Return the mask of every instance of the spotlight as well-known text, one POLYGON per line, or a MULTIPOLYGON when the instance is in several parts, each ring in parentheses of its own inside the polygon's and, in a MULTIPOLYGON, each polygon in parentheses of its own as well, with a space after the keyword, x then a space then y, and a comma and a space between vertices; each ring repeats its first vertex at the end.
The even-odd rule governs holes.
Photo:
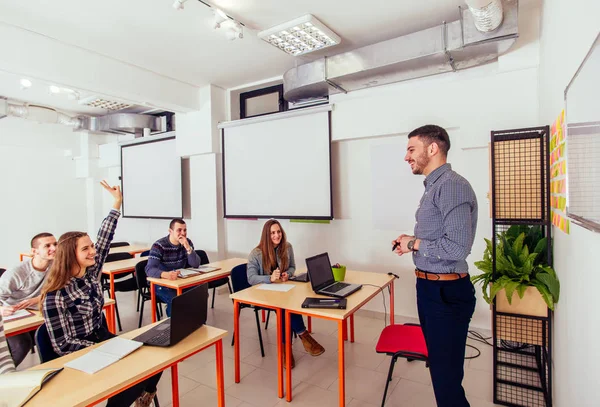
POLYGON ((174 0, 172 7, 177 10, 183 10, 184 8, 184 3, 188 0, 174 0))
POLYGON ((214 8, 213 10, 214 14, 214 29, 216 29, 220 28, 222 23, 229 20, 229 18, 222 10, 214 8))
POLYGON ((28 79, 24 78, 20 80, 20 84, 22 89, 27 89, 31 87, 32 86, 32 82, 28 79))
POLYGON ((225 34, 227 39, 232 40, 239 39, 243 39, 243 29, 240 23, 239 22, 235 22, 235 24, 227 29, 226 34, 225 34))

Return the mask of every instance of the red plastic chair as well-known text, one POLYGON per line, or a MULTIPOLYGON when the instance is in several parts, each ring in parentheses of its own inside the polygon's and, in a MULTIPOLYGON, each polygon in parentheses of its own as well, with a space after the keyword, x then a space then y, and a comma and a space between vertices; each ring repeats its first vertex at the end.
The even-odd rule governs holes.
POLYGON ((385 327, 380 336, 376 348, 376 353, 384 353, 392 357, 385 388, 381 406, 384 406, 389 385, 397 358, 400 357, 406 358, 409 362, 415 360, 425 361, 428 368, 428 353, 423 333, 420 325, 414 324, 396 324, 385 327))

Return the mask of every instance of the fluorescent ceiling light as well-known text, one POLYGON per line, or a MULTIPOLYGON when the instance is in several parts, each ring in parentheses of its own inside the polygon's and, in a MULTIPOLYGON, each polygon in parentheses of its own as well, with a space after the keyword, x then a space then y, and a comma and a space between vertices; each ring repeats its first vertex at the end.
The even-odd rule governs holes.
POLYGON ((309 14, 304 16, 276 26, 258 33, 258 37, 287 53, 294 56, 297 56, 339 44, 341 41, 340 37, 313 16, 309 14))

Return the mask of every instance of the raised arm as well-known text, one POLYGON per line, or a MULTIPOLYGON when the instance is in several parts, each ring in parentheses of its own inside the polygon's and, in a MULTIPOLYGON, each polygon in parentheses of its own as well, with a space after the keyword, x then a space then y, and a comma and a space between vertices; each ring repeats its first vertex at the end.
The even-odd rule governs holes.
POLYGON ((42 311, 54 351, 60 355, 65 355, 95 344, 94 342, 78 339, 73 334, 73 328, 70 324, 66 316, 68 312, 63 298, 61 294, 56 292, 52 292, 47 294, 44 300, 42 311))
POLYGON ((109 191, 114 199, 113 206, 108 215, 102 222, 98 232, 97 238, 95 246, 96 250, 96 257, 95 255, 96 264, 87 270, 96 276, 101 272, 104 263, 110 249, 110 245, 113 239, 114 235, 120 215, 120 209, 122 201, 122 194, 119 186, 110 187, 106 181, 102 181, 101 184, 105 190, 109 191))
POLYGON ((186 238, 188 246, 187 247, 183 246, 186 248, 187 256, 187 263, 189 267, 191 267, 195 268, 200 266, 201 260, 198 254, 195 252, 193 244, 191 240, 186 238))

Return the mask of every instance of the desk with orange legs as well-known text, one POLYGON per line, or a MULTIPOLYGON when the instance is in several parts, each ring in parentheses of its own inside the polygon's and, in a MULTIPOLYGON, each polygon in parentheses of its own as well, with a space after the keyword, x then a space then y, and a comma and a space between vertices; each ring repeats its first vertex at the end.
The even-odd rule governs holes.
MULTIPOLYGON (((44 406, 91 406, 97 404, 126 389, 166 369, 171 368, 173 407, 179 407, 178 368, 178 363, 209 347, 214 345, 216 349, 216 375, 218 407, 224 407, 225 403, 223 368, 223 351, 222 338, 227 335, 227 331, 204 325, 175 345, 168 347, 158 347, 144 346, 124 358, 92 375, 70 368, 66 368, 45 384, 39 392, 27 403, 27 407, 44 406)), ((98 344, 31 368, 31 370, 63 367, 68 362, 83 355, 99 345, 98 344)), ((130 339, 139 335, 153 326, 149 325, 119 336, 130 339)))
MULTIPOLYGON (((5 333, 6 336, 12 336, 35 330, 44 323, 44 319, 40 311, 32 311, 33 315, 12 321, 8 321, 4 323, 5 333)), ((104 309, 106 313, 107 324, 110 332, 115 334, 116 330, 115 323, 115 306, 114 308, 115 301, 112 299, 105 299, 104 309)))
POLYGON ((238 265, 247 263, 247 259, 241 258, 233 258, 214 262, 202 266, 210 266, 219 268, 219 270, 201 274, 197 276, 185 278, 179 278, 176 280, 169 280, 161 278, 155 278, 149 277, 147 279, 150 283, 150 288, 152 307, 152 322, 156 322, 156 303, 155 286, 161 286, 170 288, 176 290, 178 296, 184 291, 184 289, 224 278, 229 276, 233 268, 238 265))
POLYGON ((314 293, 309 283, 289 282, 284 283, 296 286, 287 292, 260 290, 257 285, 230 295, 234 302, 235 383, 240 383, 240 373, 239 324, 238 311, 240 304, 248 304, 277 311, 278 359, 278 395, 281 399, 284 394, 282 356, 283 347, 281 337, 283 330, 281 323, 281 314, 285 312, 286 333, 288 337, 286 341, 286 401, 292 401, 291 336, 291 313, 335 321, 338 325, 338 348, 339 406, 345 406, 345 359, 344 348, 347 335, 347 329, 346 320, 350 321, 350 340, 354 343, 354 313, 387 287, 390 294, 390 323, 394 325, 394 277, 381 273, 354 271, 348 270, 344 282, 363 284, 361 289, 347 297, 347 306, 346 310, 332 309, 301 308, 301 306, 306 297, 325 297, 314 293))

